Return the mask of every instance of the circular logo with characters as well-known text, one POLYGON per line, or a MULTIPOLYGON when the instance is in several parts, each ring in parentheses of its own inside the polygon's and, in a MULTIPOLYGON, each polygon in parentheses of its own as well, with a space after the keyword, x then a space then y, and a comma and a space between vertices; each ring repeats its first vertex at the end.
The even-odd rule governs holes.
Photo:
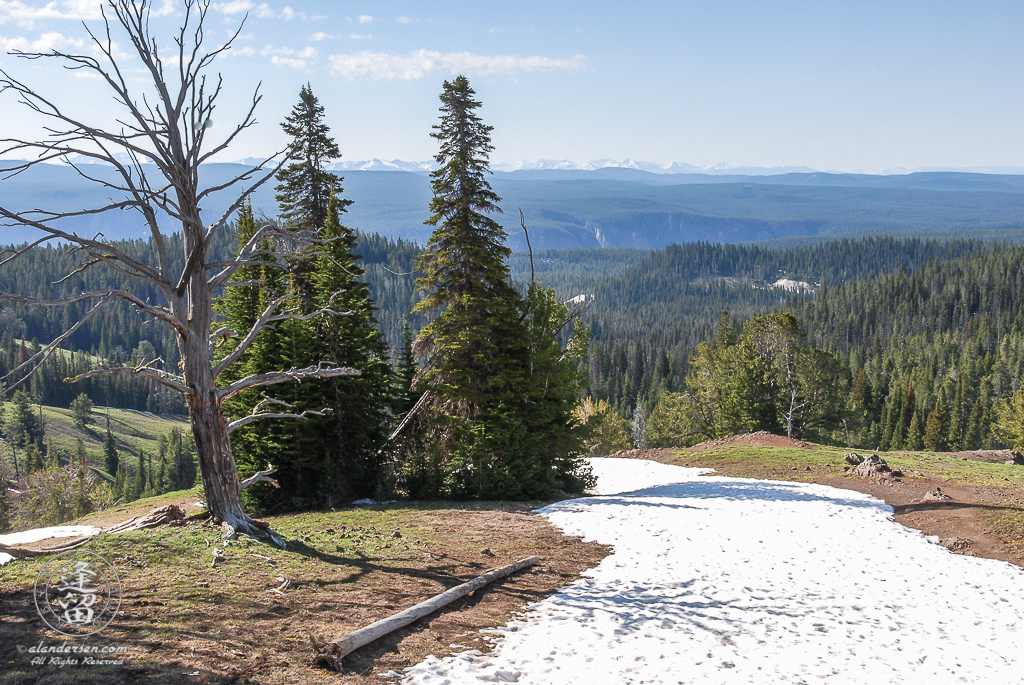
POLYGON ((40 616, 47 626, 61 634, 72 637, 84 637, 100 631, 112 621, 120 606, 122 589, 119 578, 114 569, 103 557, 88 551, 68 551, 53 557, 44 565, 36 579, 34 591, 35 605, 40 616))

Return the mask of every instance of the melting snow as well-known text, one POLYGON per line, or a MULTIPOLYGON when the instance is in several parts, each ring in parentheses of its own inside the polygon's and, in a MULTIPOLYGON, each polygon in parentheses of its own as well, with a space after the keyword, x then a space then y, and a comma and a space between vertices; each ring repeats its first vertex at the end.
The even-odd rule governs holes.
POLYGON ((495 651, 485 656, 474 650, 443 659, 432 657, 407 670, 403 683, 429 684, 486 682, 612 684, 631 683, 929 683, 1024 683, 1024 659, 1019 648, 1024 635, 1024 572, 1009 563, 954 555, 915 532, 892 522, 890 507, 869 495, 818 485, 699 476, 701 471, 627 459, 592 459, 601 496, 558 502, 539 511, 567 533, 614 545, 614 552, 582 579, 534 605, 506 628, 495 630, 495 651))
POLYGON ((64 526, 33 529, 4 535, 0 535, 0 544, 13 545, 30 543, 52 538, 77 537, 97 534, 102 531, 99 527, 84 525, 64 526))

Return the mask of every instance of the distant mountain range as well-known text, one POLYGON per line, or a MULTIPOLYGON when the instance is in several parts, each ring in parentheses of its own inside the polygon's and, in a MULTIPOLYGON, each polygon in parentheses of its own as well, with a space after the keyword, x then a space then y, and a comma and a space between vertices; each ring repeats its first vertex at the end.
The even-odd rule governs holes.
MULTIPOLYGON (((808 167, 734 167, 724 164, 700 166, 677 162, 657 163, 629 159, 623 160, 600 159, 586 162, 576 162, 568 160, 541 160, 532 162, 522 161, 513 163, 497 162, 491 164, 492 171, 502 172, 546 170, 581 171, 590 171, 613 168, 629 169, 658 174, 758 175, 776 175, 790 173, 804 173, 817 171, 808 167)), ((435 170, 438 165, 434 160, 424 161, 383 160, 375 158, 358 162, 345 160, 328 165, 329 170, 340 171, 403 171, 417 173, 425 173, 435 170)), ((255 158, 245 158, 236 163, 255 165, 261 164, 264 160, 255 158)))
MULTIPOLYGON (((497 217, 508 232, 510 246, 519 251, 526 248, 518 210, 523 209, 533 248, 602 247, 660 248, 675 242, 819 241, 841 235, 893 234, 999 238, 1018 240, 1024 238, 1024 175, 938 172, 884 175, 795 172, 766 174, 669 172, 664 165, 658 173, 622 163, 591 168, 566 168, 562 162, 543 162, 508 171, 496 170, 491 179, 505 212, 497 217)), ((431 196, 428 176, 429 163, 381 162, 374 160, 355 170, 338 164, 346 198, 353 200, 344 221, 361 231, 425 242, 433 229, 424 225, 431 196)), ((0 204, 20 211, 37 207, 58 211, 75 211, 108 203, 108 193, 64 165, 42 165, 7 179, 0 178, 0 204)), ((141 218, 136 212, 122 211, 67 220, 64 228, 86 234, 102 233, 109 238, 146 237, 141 218)), ((207 186, 220 185, 245 170, 241 164, 207 164, 201 171, 201 182, 207 186)), ((252 194, 253 207, 260 213, 277 214, 273 180, 252 194)), ((205 221, 215 221, 234 198, 229 192, 212 194, 203 204, 205 221)), ((16 243, 39 237, 35 230, 0 225, 0 244, 16 243)), ((102 178, 114 171, 97 165, 89 174, 102 178)))
MULTIPOLYGON (((497 162, 491 164, 492 171, 501 172, 548 170, 577 171, 592 171, 606 169, 628 169, 657 174, 688 174, 718 176, 771 176, 798 173, 826 173, 843 175, 849 172, 831 171, 801 166, 762 167, 734 166, 722 163, 711 165, 695 165, 678 162, 657 163, 630 159, 623 160, 601 159, 584 162, 542 159, 537 161, 497 162)), ((432 160, 424 161, 384 160, 374 158, 369 160, 353 161, 345 160, 331 164, 329 168, 336 171, 403 171, 417 173, 427 173, 437 168, 437 163, 432 160)), ((863 175, 905 175, 913 173, 946 172, 1009 175, 1024 175, 1024 167, 1007 167, 989 166, 960 168, 948 167, 864 169, 851 173, 863 175)), ((263 159, 247 158, 236 163, 255 165, 262 163, 263 159)))

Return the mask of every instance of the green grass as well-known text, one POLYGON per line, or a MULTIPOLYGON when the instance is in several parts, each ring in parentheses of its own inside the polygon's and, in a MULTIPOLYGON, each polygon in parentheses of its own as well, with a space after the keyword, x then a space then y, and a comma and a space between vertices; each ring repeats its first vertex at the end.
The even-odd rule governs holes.
MULTIPOLYGON (((741 445, 726 445, 696 452, 691 448, 678 449, 678 463, 696 466, 707 466, 727 471, 732 475, 761 478, 768 477, 802 481, 812 481, 822 470, 840 473, 846 464, 842 459, 843 455, 852 451, 867 457, 873 451, 821 446, 814 449, 772 447, 757 447, 741 445)), ((879 452, 891 468, 903 471, 905 480, 915 478, 915 472, 926 473, 934 477, 953 480, 966 485, 989 486, 1024 486, 1024 469, 1019 466, 964 460, 949 454, 926 452, 900 452, 879 452)))
MULTIPOLYGON (((516 516, 542 503, 499 503, 402 502, 393 504, 281 515, 264 519, 288 541, 285 550, 244 537, 225 542, 222 529, 208 522, 99 536, 82 548, 101 555, 115 567, 123 587, 121 613, 94 641, 129 647, 127 665, 110 671, 33 668, 12 646, 54 640, 36 616, 31 589, 46 558, 20 560, 5 566, 0 576, 0 594, 5 600, 5 621, 0 624, 0 682, 33 683, 43 673, 54 683, 101 682, 132 684, 136 682, 224 682, 224 664, 233 664, 240 682, 289 683, 378 683, 377 673, 412 665, 432 653, 446 655, 445 646, 481 629, 505 623, 510 613, 574 580, 579 570, 566 571, 574 563, 581 569, 595 566, 607 551, 579 541, 536 538, 538 527, 516 516), (345 678, 312 665, 309 634, 335 638, 423 600, 494 567, 536 553, 553 567, 532 572, 453 606, 430 623, 410 627, 346 660, 345 678), (284 577, 292 583, 281 592, 274 592, 284 577), (181 673, 197 673, 197 679, 183 679, 181 673), (214 549, 224 556, 214 565, 214 549), (553 550, 571 549, 561 558, 553 550)), ((78 523, 112 523, 172 501, 182 501, 200 493, 197 489, 142 500, 83 518, 78 523)))
MULTIPOLYGON (((44 442, 54 449, 74 455, 76 451, 76 440, 82 438, 91 464, 103 473, 103 441, 105 436, 108 416, 110 429, 122 457, 134 464, 134 458, 125 455, 129 452, 136 456, 140 448, 150 454, 157 454, 159 436, 168 434, 174 427, 189 432, 189 423, 185 417, 161 416, 121 409, 96 409, 93 413, 93 421, 83 429, 74 426, 71 409, 43 406, 44 442)), ((14 473, 9 445, 1 445, 0 456, 8 467, 8 474, 14 473)), ((4 410, 10 412, 13 406, 7 402, 4 410)), ((19 461, 24 457, 19 450, 19 461)), ((38 414, 38 406, 33 409, 38 414)))

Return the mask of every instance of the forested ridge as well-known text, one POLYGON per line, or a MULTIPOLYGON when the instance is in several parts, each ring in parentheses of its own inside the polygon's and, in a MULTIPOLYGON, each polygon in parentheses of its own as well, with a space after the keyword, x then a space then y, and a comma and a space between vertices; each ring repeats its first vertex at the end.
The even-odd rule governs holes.
MULTIPOLYGON (((583 318, 593 334, 584 366, 589 376, 589 394, 614 406, 628 420, 640 405, 648 416, 655 410, 662 391, 683 392, 697 345, 713 340, 722 310, 728 310, 738 331, 749 318, 777 310, 794 313, 809 345, 838 355, 846 370, 849 398, 859 374, 858 394, 870 387, 865 413, 852 422, 851 440, 873 448, 908 438, 909 422, 900 433, 889 420, 894 408, 924 426, 940 395, 948 415, 947 443, 950 448, 1003 445, 991 428, 997 401, 1012 397, 1021 378, 1024 349, 1024 247, 974 240, 943 241, 874 237, 784 249, 702 243, 675 245, 661 251, 580 249, 536 251, 533 256, 535 278, 565 299, 583 294, 591 301, 583 318), (809 283, 808 291, 791 291, 771 285, 782 278, 809 283), (905 413, 908 386, 913 388, 914 408, 905 413)), ((414 243, 360 234, 357 249, 377 311, 378 324, 396 357, 401 348, 402 323, 409 321, 414 334, 427 319, 410 311, 423 296, 415 291, 415 261, 422 248, 414 243)), ((97 403, 156 411, 175 411, 175 397, 146 388, 142 380, 109 378, 91 379, 77 388, 60 381, 90 366, 94 360, 83 355, 55 356, 31 381, 33 397, 42 392, 45 402, 64 407, 84 389, 97 403)), ((74 335, 70 347, 107 360, 113 355, 142 356, 148 344, 169 363, 176 363, 176 350, 170 336, 132 316, 126 304, 114 303, 74 335)), ((9 369, 32 350, 20 337, 46 342, 85 308, 45 309, 15 305, 4 308, 1 369, 9 369)), ((65 293, 92 285, 78 276, 58 286, 51 286, 72 259, 58 248, 38 248, 30 258, 5 269, 4 280, 34 292, 65 293)), ((518 252, 509 258, 512 277, 524 286, 530 279, 530 255, 518 252)), ((830 439, 841 442, 846 438, 837 431, 830 439)))
MULTIPOLYGON (((590 359, 591 389, 595 396, 610 402, 626 414, 639 402, 651 407, 661 389, 679 390, 688 371, 689 356, 700 342, 712 340, 721 311, 729 310, 738 323, 758 314, 789 307, 812 298, 821 285, 827 294, 829 286, 906 269, 911 273, 932 261, 944 263, 980 253, 986 254, 1000 248, 1000 244, 977 241, 938 241, 876 237, 859 240, 843 240, 780 250, 752 246, 699 243, 674 246, 650 253, 650 257, 597 284, 589 318, 593 336, 590 359), (807 282, 812 290, 802 293, 771 286, 781 278, 807 282)), ((885 301, 877 301, 874 306, 885 308, 885 301)))

